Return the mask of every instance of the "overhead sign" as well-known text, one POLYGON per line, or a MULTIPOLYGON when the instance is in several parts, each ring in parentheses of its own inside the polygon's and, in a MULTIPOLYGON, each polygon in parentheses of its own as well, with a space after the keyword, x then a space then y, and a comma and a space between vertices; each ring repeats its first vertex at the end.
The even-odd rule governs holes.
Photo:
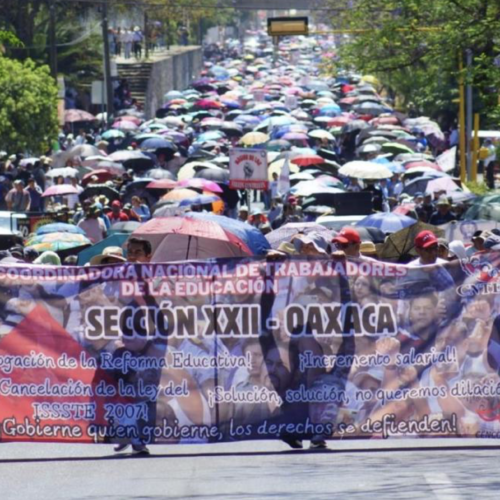
POLYGON ((244 148, 233 148, 229 150, 230 166, 230 176, 229 187, 232 189, 253 189, 266 190, 268 187, 268 170, 267 153, 265 150, 244 148))
POLYGON ((268 18, 268 35, 273 36, 285 36, 304 35, 308 35, 308 17, 280 17, 276 18, 268 18))

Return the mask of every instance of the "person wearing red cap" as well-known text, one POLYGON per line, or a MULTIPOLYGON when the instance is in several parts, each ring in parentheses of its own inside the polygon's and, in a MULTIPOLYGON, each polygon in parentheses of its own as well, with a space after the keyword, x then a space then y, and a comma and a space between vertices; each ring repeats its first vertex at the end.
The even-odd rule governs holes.
POLYGON ((439 242, 437 237, 432 231, 424 230, 417 234, 414 241, 415 249, 419 257, 408 264, 411 267, 418 267, 426 265, 444 264, 448 261, 438 258, 438 254, 439 242))
POLYGON ((334 253, 334 257, 338 256, 342 256, 364 260, 374 261, 375 260, 360 253, 361 239, 357 230, 352 227, 346 226, 331 240, 338 250, 339 251, 334 253))
POLYGON ((122 211, 122 203, 118 200, 114 200, 111 205, 111 210, 106 214, 112 224, 116 222, 122 222, 129 221, 129 217, 126 213, 122 211))

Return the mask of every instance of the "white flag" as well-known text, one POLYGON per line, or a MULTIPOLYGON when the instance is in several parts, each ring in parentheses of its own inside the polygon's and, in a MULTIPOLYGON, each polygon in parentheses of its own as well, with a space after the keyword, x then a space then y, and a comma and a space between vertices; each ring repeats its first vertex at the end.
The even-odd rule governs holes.
POLYGON ((455 146, 450 149, 446 151, 436 158, 436 162, 439 166, 444 172, 448 172, 454 169, 456 165, 456 159, 457 147, 455 146))
POLYGON ((280 195, 284 195, 286 193, 290 190, 290 181, 289 177, 290 175, 289 162, 288 158, 287 158, 281 170, 281 172, 278 181, 278 191, 280 195))

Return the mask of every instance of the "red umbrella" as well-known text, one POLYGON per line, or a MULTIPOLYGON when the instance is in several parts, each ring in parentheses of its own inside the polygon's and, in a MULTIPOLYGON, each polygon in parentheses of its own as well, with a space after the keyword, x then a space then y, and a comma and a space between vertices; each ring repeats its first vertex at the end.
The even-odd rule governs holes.
POLYGON ((422 167, 428 167, 441 172, 441 168, 437 164, 424 160, 420 160, 416 161, 412 161, 404 164, 404 169, 409 170, 413 168, 422 167))
POLYGON ((197 108, 206 110, 211 109, 221 109, 224 105, 220 102, 214 100, 206 99, 202 99, 194 103, 194 107, 197 108))
POLYGON ((137 117, 133 116, 125 115, 126 116, 121 116, 115 121, 129 121, 135 123, 136 125, 140 125, 142 121, 142 120, 137 117))
POLYGON ((79 194, 77 188, 71 185, 67 184, 59 184, 50 187, 46 190, 44 192, 42 196, 45 197, 62 195, 75 194, 79 194))
POLYGON ((222 193, 223 189, 218 185, 215 182, 201 178, 193 178, 187 179, 179 182, 179 186, 183 187, 199 189, 205 190, 209 191, 213 193, 222 193))
POLYGON ((325 159, 322 157, 318 155, 309 155, 307 156, 300 156, 295 158, 291 160, 291 162, 301 167, 306 167, 312 165, 317 165, 325 163, 325 159))
POLYGON ((168 179, 158 179, 160 180, 155 180, 149 183, 146 187, 146 188, 155 189, 174 189, 178 187, 179 185, 177 181, 175 181, 168 179))
POLYGON ((142 237, 150 241, 153 247, 152 262, 162 262, 197 259, 232 257, 243 257, 252 255, 250 248, 239 237, 225 229, 219 224, 213 221, 197 219, 188 217, 160 217, 151 219, 133 232, 133 236, 142 237))
POLYGON ((328 122, 327 125, 330 127, 341 127, 353 120, 350 116, 340 116, 336 117, 332 117, 328 122))
POLYGON ((64 119, 65 123, 69 123, 89 121, 95 121, 96 117, 90 113, 83 110, 77 109, 69 109, 64 112, 64 119))
POLYGON ((99 183, 104 183, 112 179, 114 176, 112 173, 107 170, 103 169, 98 169, 84 175, 81 182, 82 186, 86 186, 89 182, 93 176, 97 176, 98 182, 99 183))

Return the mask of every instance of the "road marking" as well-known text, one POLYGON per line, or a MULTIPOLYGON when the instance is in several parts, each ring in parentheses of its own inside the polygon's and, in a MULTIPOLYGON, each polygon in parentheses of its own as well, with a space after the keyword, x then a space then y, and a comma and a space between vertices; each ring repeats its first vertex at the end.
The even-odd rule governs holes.
POLYGON ((424 475, 427 482, 438 500, 459 500, 462 498, 458 490, 454 487, 452 482, 446 473, 429 473, 424 475))

